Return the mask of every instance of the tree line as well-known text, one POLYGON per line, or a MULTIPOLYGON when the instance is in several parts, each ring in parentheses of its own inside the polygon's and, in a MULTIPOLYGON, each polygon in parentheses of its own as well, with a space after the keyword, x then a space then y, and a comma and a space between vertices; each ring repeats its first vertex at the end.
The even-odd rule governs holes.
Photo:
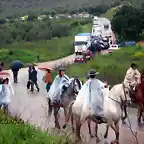
POLYGON ((113 17, 112 22, 112 26, 113 30, 117 35, 120 40, 139 40, 142 34, 143 34, 144 26, 144 9, 142 8, 136 8, 129 5, 125 5, 118 9, 118 10, 114 16, 113 17))
POLYGON ((89 20, 75 21, 70 24, 60 24, 59 22, 55 20, 51 20, 47 17, 40 21, 38 20, 30 20, 22 22, 20 21, 10 23, 0 24, 0 44, 9 44, 15 42, 24 41, 28 41, 45 40, 49 40, 55 37, 64 37, 68 36, 72 34, 73 29, 79 25, 83 25, 89 23, 89 20))

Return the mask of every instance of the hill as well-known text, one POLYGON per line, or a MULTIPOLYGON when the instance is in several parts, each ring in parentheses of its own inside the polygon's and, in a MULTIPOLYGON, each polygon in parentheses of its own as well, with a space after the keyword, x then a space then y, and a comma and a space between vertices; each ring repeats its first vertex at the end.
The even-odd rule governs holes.
MULTIPOLYGON (((8 15, 17 13, 18 14, 25 14, 29 11, 34 11, 39 13, 43 11, 52 11, 54 8, 58 10, 63 11, 78 10, 80 8, 90 7, 94 7, 98 5, 109 5, 117 4, 121 2, 120 0, 115 1, 111 0, 76 0, 70 1, 72 0, 17 0, 4 0, 0 1, 0 15, 8 15)), ((132 4, 135 5, 139 5, 144 1, 142 0, 138 0, 140 1, 136 3, 136 0, 132 0, 132 4)))

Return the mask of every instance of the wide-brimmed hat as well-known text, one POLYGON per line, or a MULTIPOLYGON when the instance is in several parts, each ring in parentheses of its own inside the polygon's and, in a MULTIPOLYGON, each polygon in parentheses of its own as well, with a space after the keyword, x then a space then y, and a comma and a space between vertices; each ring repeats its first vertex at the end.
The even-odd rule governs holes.
POLYGON ((97 70, 93 69, 88 72, 88 76, 94 76, 100 73, 95 71, 97 70))
POLYGON ((63 67, 61 67, 60 66, 59 71, 65 71, 67 70, 63 67))

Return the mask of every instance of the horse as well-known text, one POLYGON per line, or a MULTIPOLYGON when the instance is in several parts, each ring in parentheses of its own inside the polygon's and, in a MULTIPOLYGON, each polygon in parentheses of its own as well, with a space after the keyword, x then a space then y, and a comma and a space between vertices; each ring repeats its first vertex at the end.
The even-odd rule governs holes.
POLYGON ((144 122, 144 74, 142 74, 141 77, 141 82, 137 87, 135 94, 136 99, 136 103, 140 106, 139 107, 137 118, 138 122, 141 123, 141 117, 144 122))
MULTIPOLYGON (((106 139, 108 135, 108 132, 109 126, 114 130, 116 137, 114 141, 111 142, 115 144, 115 143, 119 144, 119 122, 121 118, 122 108, 123 105, 127 105, 131 103, 130 92, 129 93, 129 88, 124 85, 124 83, 123 83, 113 86, 112 88, 109 92, 109 96, 105 99, 104 106, 104 113, 105 123, 107 124, 107 128, 105 133, 104 136, 106 139)), ((80 119, 81 117, 81 113, 78 114, 77 111, 79 111, 80 108, 78 109, 75 104, 75 101, 72 101, 69 106, 69 109, 68 114, 66 118, 66 122, 65 125, 66 127, 69 121, 70 116, 72 115, 75 117, 76 125, 76 141, 79 142, 81 141, 80 131, 82 124, 82 123, 80 119)), ((95 130, 96 142, 99 142, 100 140, 97 134, 98 126, 98 120, 92 115, 88 115, 85 120, 86 121, 87 119, 89 123, 91 121, 95 122, 95 130)))
MULTIPOLYGON (((82 85, 81 81, 77 78, 71 78, 70 81, 70 83, 68 87, 63 93, 61 97, 61 103, 57 101, 53 102, 52 102, 50 98, 48 98, 48 106, 49 108, 48 113, 50 117, 53 109, 54 113, 55 123, 55 125, 56 128, 60 129, 60 125, 58 119, 58 113, 61 107, 62 108, 64 109, 65 120, 66 122, 66 118, 68 107, 71 101, 75 100, 76 99, 76 95, 77 95, 82 86, 82 85)), ((71 116, 71 121, 73 126, 73 116, 71 116)), ((74 132, 74 128, 72 126, 72 128, 74 132)))

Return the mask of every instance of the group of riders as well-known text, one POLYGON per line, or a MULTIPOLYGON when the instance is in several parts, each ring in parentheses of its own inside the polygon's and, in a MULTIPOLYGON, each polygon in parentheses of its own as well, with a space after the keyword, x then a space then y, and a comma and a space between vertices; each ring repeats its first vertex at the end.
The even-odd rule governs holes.
MULTIPOLYGON (((95 90, 97 90, 97 97, 95 98, 99 99, 99 102, 97 104, 97 113, 98 115, 96 117, 97 119, 103 122, 103 111, 104 95, 103 95, 105 87, 106 88, 108 88, 108 84, 107 82, 103 82, 97 79, 96 80, 96 75, 99 73, 94 70, 90 70, 87 76, 87 80, 86 82, 82 87, 79 92, 79 93, 85 89, 88 89, 88 86, 91 82, 91 87, 94 87, 94 89, 91 89, 91 93, 95 90), (87 88, 86 87, 87 85, 87 88)), ((70 79, 69 78, 65 73, 66 69, 65 68, 61 68, 59 69, 59 73, 56 77, 52 84, 49 88, 48 92, 48 96, 51 100, 53 102, 57 101, 57 103, 61 103, 61 98, 63 94, 67 89, 70 83, 70 79)), ((131 96, 133 99, 134 100, 136 99, 135 94, 136 89, 137 91, 137 87, 141 82, 142 78, 144 74, 142 74, 138 71, 137 66, 135 63, 132 63, 126 73, 123 83, 125 86, 129 87, 129 88, 131 92, 131 96)), ((84 94, 85 96, 90 97, 89 90, 86 90, 84 94)), ((144 111, 144 108, 143 109, 144 111)))

